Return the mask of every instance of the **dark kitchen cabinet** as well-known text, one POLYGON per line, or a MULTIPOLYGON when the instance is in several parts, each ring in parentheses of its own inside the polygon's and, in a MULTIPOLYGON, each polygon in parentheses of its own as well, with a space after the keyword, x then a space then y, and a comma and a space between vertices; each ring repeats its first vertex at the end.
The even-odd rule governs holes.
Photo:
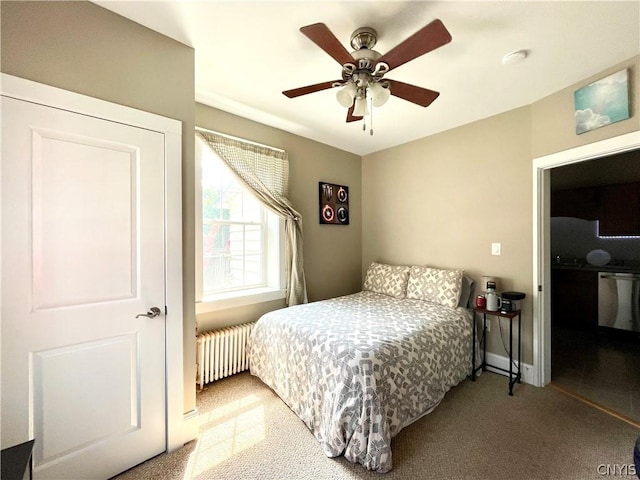
POLYGON ((552 217, 574 217, 589 220, 599 220, 599 234, 603 236, 613 236, 640 235, 640 182, 570 189, 553 191, 551 195, 550 213, 552 217))
POLYGON ((553 191, 551 197, 550 213, 552 217, 571 217, 580 218, 588 220, 597 220, 599 215, 599 201, 597 188, 593 187, 587 187, 583 188, 578 188, 553 191))
POLYGON ((598 323, 598 272, 575 269, 554 268, 552 272, 551 283, 551 295, 552 325, 557 326, 587 331, 597 331, 598 323))
POLYGON ((640 183, 635 183, 621 184, 598 187, 600 199, 600 212, 599 234, 605 236, 640 235, 640 183))

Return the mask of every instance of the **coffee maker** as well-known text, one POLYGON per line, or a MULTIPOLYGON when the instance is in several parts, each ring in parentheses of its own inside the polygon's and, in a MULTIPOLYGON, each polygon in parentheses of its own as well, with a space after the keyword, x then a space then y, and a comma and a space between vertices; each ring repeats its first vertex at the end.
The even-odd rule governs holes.
POLYGON ((506 292, 502 292, 502 302, 501 313, 508 313, 513 311, 517 311, 521 309, 520 301, 525 298, 526 294, 522 292, 512 291, 508 291, 506 292), (508 302, 508 305, 505 303, 508 302))

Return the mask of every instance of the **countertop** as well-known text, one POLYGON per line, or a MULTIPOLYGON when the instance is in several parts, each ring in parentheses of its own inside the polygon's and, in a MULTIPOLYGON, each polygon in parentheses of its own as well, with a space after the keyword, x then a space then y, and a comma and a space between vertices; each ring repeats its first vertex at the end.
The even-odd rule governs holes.
POLYGON ((617 264, 611 265, 597 266, 591 265, 583 261, 578 260, 577 262, 573 263, 574 262, 560 263, 552 262, 551 265, 552 269, 556 270, 576 270, 598 272, 608 272, 625 273, 640 274, 640 262, 626 262, 622 265, 617 264))

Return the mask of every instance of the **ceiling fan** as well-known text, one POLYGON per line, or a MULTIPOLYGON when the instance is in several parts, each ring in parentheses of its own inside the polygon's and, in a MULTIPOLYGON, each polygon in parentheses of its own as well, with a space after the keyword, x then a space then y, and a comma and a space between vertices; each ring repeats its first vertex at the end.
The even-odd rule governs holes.
POLYGON ((350 43, 355 50, 350 54, 324 23, 318 23, 302 27, 300 31, 328 54, 342 66, 342 79, 329 81, 285 91, 283 95, 292 98, 335 87, 341 87, 336 96, 339 103, 348 109, 346 122, 360 121, 369 111, 367 100, 375 107, 383 105, 392 95, 426 108, 439 96, 439 92, 383 77, 391 70, 450 42, 452 37, 440 20, 436 19, 383 55, 372 49, 377 41, 377 34, 374 29, 367 27, 357 29, 351 36, 350 43))

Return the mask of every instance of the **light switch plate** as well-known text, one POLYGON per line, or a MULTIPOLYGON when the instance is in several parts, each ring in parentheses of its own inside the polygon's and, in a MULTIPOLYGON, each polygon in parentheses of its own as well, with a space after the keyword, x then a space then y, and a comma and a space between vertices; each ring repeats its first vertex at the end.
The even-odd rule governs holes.
POLYGON ((492 243, 491 246, 491 254, 494 255, 501 255, 501 243, 492 243))

